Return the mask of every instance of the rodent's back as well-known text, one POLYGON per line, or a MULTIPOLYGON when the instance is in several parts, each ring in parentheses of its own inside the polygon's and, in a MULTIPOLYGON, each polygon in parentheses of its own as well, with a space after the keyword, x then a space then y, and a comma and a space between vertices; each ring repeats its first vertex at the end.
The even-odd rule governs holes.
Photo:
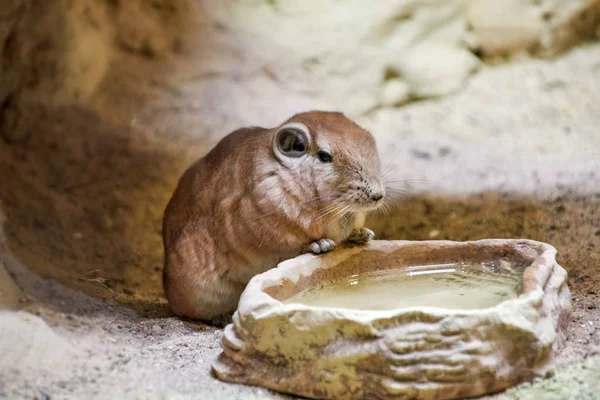
POLYGON ((180 179, 172 197, 166 207, 163 220, 163 233, 164 243, 167 247, 183 229, 202 215, 210 215, 215 203, 220 201, 225 193, 230 193, 235 187, 246 183, 254 168, 254 158, 258 153, 260 139, 265 133, 264 128, 242 128, 223 138, 212 150, 186 170, 180 179), (243 182, 240 172, 246 171, 243 182))

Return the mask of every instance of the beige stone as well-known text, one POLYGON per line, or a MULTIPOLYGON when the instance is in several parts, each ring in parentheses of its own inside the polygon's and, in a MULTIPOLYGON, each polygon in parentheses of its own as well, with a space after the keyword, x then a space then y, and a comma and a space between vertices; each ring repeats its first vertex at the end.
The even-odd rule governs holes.
POLYGON ((493 0, 472 0, 465 11, 466 18, 474 32, 474 40, 473 47, 478 49, 484 58, 492 58, 498 56, 509 56, 520 53, 530 53, 548 56, 554 55, 583 40, 598 37, 597 27, 600 20, 600 0, 554 0, 534 1, 508 0, 501 2, 493 0))
MULTIPOLYGON (((290 105, 278 115, 273 115, 271 104, 261 105, 274 122, 301 108, 337 108, 354 118, 381 107, 397 107, 408 100, 442 96, 459 91, 481 64, 474 52, 486 58, 526 52, 557 53, 585 39, 597 37, 597 28, 600 17, 600 0, 552 0, 533 2, 514 0, 499 2, 492 0, 415 0, 378 2, 321 0, 296 2, 241 0, 233 2, 203 0, 99 2, 91 0, 57 1, 34 7, 21 0, 0 3, 0 50, 7 55, 5 65, 0 66, 0 100, 49 100, 66 104, 93 97, 115 58, 115 46, 145 57, 177 57, 195 54, 203 61, 191 67, 185 79, 190 85, 206 76, 230 75, 244 78, 244 86, 235 82, 227 89, 229 103, 257 91, 268 98, 284 95, 302 107, 290 105), (386 81, 385 76, 390 69, 398 72, 407 88, 386 81)), ((256 118, 258 105, 248 106, 240 99, 240 105, 230 106, 244 119, 256 118)))
POLYGON ((381 96, 381 103, 386 106, 395 106, 400 105, 409 101, 410 97, 410 88, 406 82, 398 78, 394 78, 387 81, 383 86, 381 96))
POLYGON ((0 310, 5 309, 14 309, 18 308, 19 304, 19 300, 22 295, 20 288, 16 284, 6 270, 1 259, 0 261, 0 310))
POLYGON ((490 56, 502 54, 509 54, 513 52, 526 50, 539 41, 544 29, 544 24, 542 18, 542 9, 531 2, 524 2, 520 0, 510 0, 501 2, 485 0, 476 0, 469 5, 467 15, 485 55, 490 56))
POLYGON ((57 334, 42 318, 24 311, 12 312, 0 311, 0 351, 0 364, 3 374, 25 374, 32 376, 43 373, 49 374, 58 366, 64 367, 63 361, 73 358, 78 352, 76 347, 63 337, 57 334))
POLYGON ((571 301, 566 272, 555 260, 556 250, 551 245, 527 240, 497 240, 469 242, 432 241, 424 242, 392 241, 374 241, 366 246, 340 249, 324 256, 305 255, 282 263, 278 267, 252 279, 242 296, 233 323, 226 328, 223 341, 224 351, 213 365, 214 374, 221 380, 262 386, 284 392, 320 399, 378 398, 404 398, 445 399, 476 396, 497 391, 547 373, 566 338, 571 301), (475 310, 455 310, 432 307, 416 307, 383 311, 362 311, 354 309, 315 307, 281 302, 306 288, 352 274, 386 268, 392 261, 404 266, 478 260, 500 259, 525 264, 519 296, 492 307, 475 310))

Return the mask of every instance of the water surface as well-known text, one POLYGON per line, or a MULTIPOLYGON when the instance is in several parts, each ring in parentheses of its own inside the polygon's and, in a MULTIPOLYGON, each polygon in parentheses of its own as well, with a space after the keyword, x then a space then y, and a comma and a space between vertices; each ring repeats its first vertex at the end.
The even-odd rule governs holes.
POLYGON ((494 306, 503 301, 517 297, 522 274, 521 269, 515 271, 506 261, 475 264, 460 263, 413 266, 402 269, 393 269, 352 275, 342 280, 307 289, 286 300, 285 303, 298 303, 311 306, 326 307, 336 307, 367 310, 386 310, 417 306, 428 306, 452 309, 480 309, 494 306))

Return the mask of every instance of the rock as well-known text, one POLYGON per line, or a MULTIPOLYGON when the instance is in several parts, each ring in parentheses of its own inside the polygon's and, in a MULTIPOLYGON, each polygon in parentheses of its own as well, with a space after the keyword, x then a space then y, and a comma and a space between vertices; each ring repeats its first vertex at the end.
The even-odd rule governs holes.
MULTIPOLYGON (((0 256, 0 310, 18 309, 23 295, 22 291, 5 268, 5 260, 0 256)), ((3 242, 4 238, 4 231, 5 217, 0 209, 0 255, 4 250, 3 242)))
MULTIPOLYGON (((440 96, 460 90, 468 78, 479 66, 479 60, 473 52, 485 58, 527 51, 534 53, 561 51, 576 43, 580 37, 595 37, 600 9, 600 0, 540 2, 507 1, 501 4, 492 0, 450 0, 443 2, 420 0, 368 3, 359 0, 337 1, 270 2, 251 0, 220 2, 204 7, 188 0, 158 1, 95 2, 90 0, 58 1, 31 8, 26 1, 11 0, 0 5, 0 41, 5 59, 0 76, 0 105, 7 99, 12 102, 24 99, 67 103, 92 96, 107 74, 115 42, 123 49, 143 57, 165 57, 170 54, 202 53, 203 63, 195 68, 200 76, 222 75, 245 80, 245 87, 276 95, 281 89, 296 98, 280 115, 272 115, 273 122, 299 109, 294 104, 323 108, 332 107, 344 99, 342 110, 353 118, 380 106, 396 106, 409 100, 440 96), (397 69, 402 75, 398 81, 385 81, 384 76, 389 67, 397 69)), ((256 116, 257 110, 253 108, 236 110, 243 119, 246 113, 256 116)), ((238 93, 230 93, 229 98, 239 97, 238 93)))
POLYGON ((544 29, 544 24, 542 18, 542 10, 532 2, 524 2, 520 0, 506 0, 501 3, 490 0, 475 0, 468 5, 467 12, 467 18, 473 29, 484 55, 488 56, 507 55, 514 52, 527 50, 539 41, 544 29))
POLYGON ((128 1, 119 3, 111 11, 116 14, 117 26, 117 38, 120 44, 127 50, 151 57, 163 56, 171 51, 176 47, 178 40, 178 32, 177 25, 182 24, 181 16, 188 12, 188 2, 183 0, 166 2, 162 1, 153 2, 139 1, 128 1))
POLYGON ((538 381, 533 384, 521 385, 515 388, 509 390, 500 398, 507 400, 535 400, 539 399, 550 400, 577 399, 594 399, 600 388, 600 357, 591 357, 581 362, 573 363, 563 370, 556 371, 556 374, 549 379, 538 381))
POLYGON ((47 100, 62 103, 67 103, 90 95, 97 88, 107 69, 110 55, 110 27, 105 19, 103 6, 87 0, 71 1, 62 0, 33 6, 26 2, 14 0, 0 6, 0 15, 4 16, 0 21, 0 48, 5 58, 0 76, 0 104, 9 99, 14 102, 23 97, 36 101, 47 100))
POLYGON ((17 309, 19 305, 22 294, 21 290, 16 284, 6 270, 1 259, 0 260, 0 310, 5 309, 17 309))
POLYGON ((50 373, 55 369, 66 366, 71 358, 77 355, 77 350, 73 345, 55 333, 40 317, 24 312, 0 312, 0 367, 0 380, 2 380, 2 374, 13 372, 28 376, 38 376, 34 374, 50 373))
POLYGON ((507 56, 517 53, 528 53, 544 55, 553 55, 585 39, 599 37, 597 29, 600 18, 600 0, 564 1, 532 1, 508 0, 501 3, 493 0, 474 0, 468 4, 466 15, 469 23, 473 30, 477 49, 486 58, 492 58, 498 56, 507 56))
POLYGON ((396 78, 387 81, 383 84, 381 98, 381 103, 386 106, 398 106, 403 104, 407 102, 410 98, 410 88, 408 84, 404 81, 400 79, 396 78))
POLYGON ((416 98, 437 97, 455 92, 461 88, 469 75, 475 71, 479 65, 479 60, 468 51, 443 45, 433 43, 426 45, 422 45, 409 50, 404 58, 398 61, 398 67, 402 74, 409 83, 411 95, 416 98))

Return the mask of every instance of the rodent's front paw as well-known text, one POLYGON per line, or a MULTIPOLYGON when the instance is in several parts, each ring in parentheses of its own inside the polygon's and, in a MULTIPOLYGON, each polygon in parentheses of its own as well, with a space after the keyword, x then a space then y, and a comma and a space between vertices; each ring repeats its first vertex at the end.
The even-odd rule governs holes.
POLYGON ((371 230, 367 228, 363 227, 355 231, 348 237, 347 241, 360 244, 365 243, 371 240, 375 237, 375 233, 371 230))
POLYGON ((307 252, 311 252, 315 254, 325 253, 334 249, 336 245, 335 241, 331 239, 325 238, 314 242, 307 246, 307 252))

